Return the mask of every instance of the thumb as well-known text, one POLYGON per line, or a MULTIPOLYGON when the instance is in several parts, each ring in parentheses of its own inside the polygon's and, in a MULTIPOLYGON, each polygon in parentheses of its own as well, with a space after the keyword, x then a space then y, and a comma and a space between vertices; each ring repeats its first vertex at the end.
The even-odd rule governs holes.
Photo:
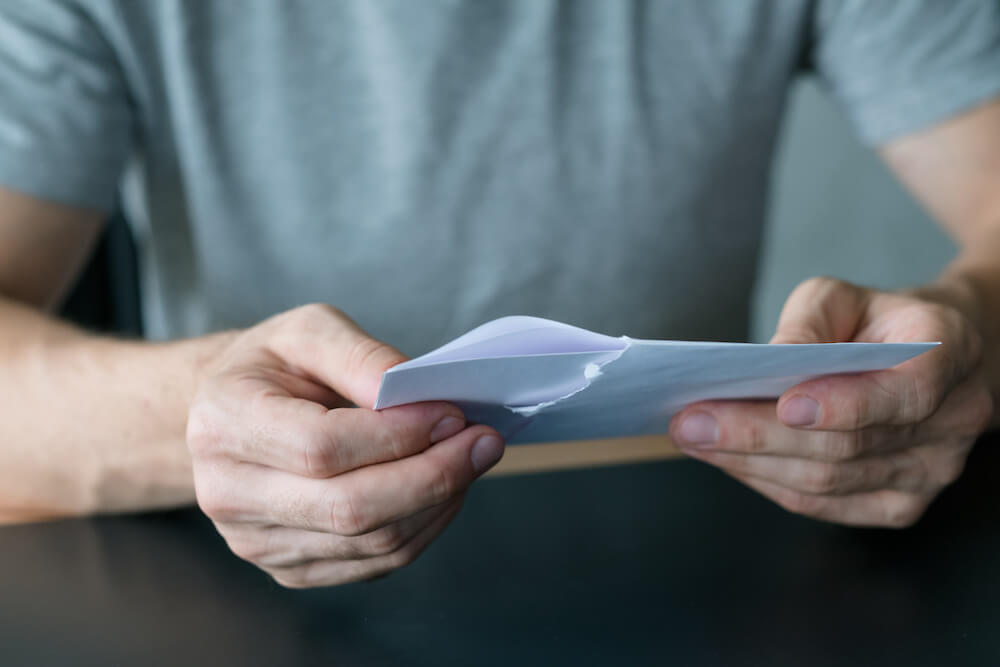
POLYGON ((871 290, 842 281, 825 277, 815 277, 802 282, 792 291, 782 310, 776 331, 770 343, 814 343, 843 342, 852 340, 860 324, 870 298, 871 290))
POLYGON ((312 304, 287 312, 277 318, 267 344, 274 353, 301 372, 316 379, 360 407, 373 408, 383 373, 393 366, 407 360, 406 356, 391 346, 371 337, 341 311, 324 304, 312 304))

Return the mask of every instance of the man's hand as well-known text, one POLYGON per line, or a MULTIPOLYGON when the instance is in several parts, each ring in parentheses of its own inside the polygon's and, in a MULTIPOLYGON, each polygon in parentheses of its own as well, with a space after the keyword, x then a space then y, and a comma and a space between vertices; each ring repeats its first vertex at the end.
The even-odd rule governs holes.
POLYGON ((889 370, 816 379, 791 388, 776 401, 710 401, 689 406, 672 420, 671 435, 688 455, 716 466, 794 513, 845 524, 904 527, 915 522, 938 493, 960 475, 971 446, 993 417, 993 401, 982 371, 982 339, 971 323, 957 310, 916 296, 882 292, 818 277, 800 284, 786 302, 772 343, 941 341, 943 345, 889 370))
POLYGON ((503 442, 495 431, 485 426, 466 427, 462 412, 448 403, 425 403, 372 412, 382 372, 405 359, 398 351, 369 337, 340 312, 326 306, 306 306, 268 320, 237 337, 205 375, 190 411, 187 432, 198 502, 236 554, 266 570, 281 584, 294 587, 322 586, 375 577, 411 562, 448 524, 459 510, 467 487, 503 456, 503 442))

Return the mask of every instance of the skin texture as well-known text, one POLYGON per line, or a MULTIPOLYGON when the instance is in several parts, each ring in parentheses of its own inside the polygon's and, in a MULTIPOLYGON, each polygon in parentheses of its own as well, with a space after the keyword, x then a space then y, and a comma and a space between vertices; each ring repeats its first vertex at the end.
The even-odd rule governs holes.
POLYGON ((448 403, 422 403, 376 412, 372 410, 382 372, 406 359, 398 351, 367 336, 343 314, 328 306, 312 305, 279 315, 238 336, 209 367, 192 404, 187 429, 198 501, 236 554, 270 572, 279 583, 294 587, 326 585, 379 576, 411 562, 457 514, 468 486, 502 457, 504 444, 497 433, 485 425, 467 427, 462 412, 448 403))
POLYGON ((0 522, 34 520, 71 514, 173 506, 193 500, 189 459, 183 448, 183 426, 178 417, 186 412, 191 386, 202 355, 211 347, 211 336, 198 345, 186 342, 164 346, 96 338, 46 316, 43 311, 58 302, 91 249, 100 231, 101 213, 51 203, 0 189, 0 403, 5 406, 0 424, 0 522))
POLYGON ((826 278, 809 279, 794 290, 783 308, 773 343, 942 341, 942 346, 889 370, 814 380, 789 389, 776 401, 713 401, 690 406, 672 420, 671 435, 689 456, 715 466, 794 513, 850 525, 905 527, 917 521, 937 494, 960 475, 975 438, 996 421, 995 405, 1000 394, 1000 326, 997 319, 1000 308, 1000 104, 994 102, 952 121, 885 146, 881 154, 894 171, 960 243, 960 254, 935 284, 897 293, 881 292, 826 278))
MULTIPOLYGON (((0 424, 0 521, 150 509, 198 502, 236 554, 266 570, 281 584, 298 587, 327 585, 377 576, 411 562, 457 514, 468 486, 503 455, 503 444, 489 427, 466 425, 456 407, 437 402, 375 412, 371 410, 381 372, 404 359, 395 349, 370 338, 340 311, 317 304, 280 314, 252 328, 168 343, 113 340, 84 333, 43 313, 63 295, 99 230, 100 213, 67 207, 0 189, 0 397, 6 409, 0 424)), ((1000 107, 994 104, 883 148, 884 157, 962 244, 962 252, 937 283, 904 293, 884 293, 825 279, 809 280, 790 296, 775 338, 777 342, 942 340, 941 348, 889 371, 820 380, 791 389, 778 402, 706 403, 691 407, 675 419, 671 432, 693 457, 717 466, 791 510, 822 519, 852 524, 902 526, 914 521, 942 487, 958 476, 971 443, 993 417, 1000 379, 998 370, 1000 294, 1000 107), (816 402, 816 417, 808 422, 805 398, 816 402), (687 422, 701 413, 701 432, 689 431, 687 422)))

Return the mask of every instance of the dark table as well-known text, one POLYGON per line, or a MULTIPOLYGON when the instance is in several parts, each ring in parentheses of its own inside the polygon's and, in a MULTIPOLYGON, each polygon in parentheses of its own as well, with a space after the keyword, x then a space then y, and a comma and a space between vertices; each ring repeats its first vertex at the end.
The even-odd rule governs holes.
POLYGON ((194 510, 0 528, 0 665, 524 665, 528 664, 829 665, 1000 665, 1000 438, 980 441, 959 484, 948 490, 916 527, 903 531, 848 529, 791 516, 710 468, 687 460, 481 481, 470 493, 466 507, 450 529, 412 566, 381 580, 322 590, 288 591, 229 553, 209 522, 194 510))

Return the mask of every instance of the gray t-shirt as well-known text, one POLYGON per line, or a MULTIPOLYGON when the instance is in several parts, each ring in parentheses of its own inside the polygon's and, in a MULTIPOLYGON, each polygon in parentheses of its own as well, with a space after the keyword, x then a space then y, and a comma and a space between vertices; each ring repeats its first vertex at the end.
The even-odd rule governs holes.
POLYGON ((744 336, 774 143, 790 82, 804 66, 813 66, 851 117, 864 141, 874 144, 929 125, 1000 92, 1000 4, 993 0, 874 2, 867 0, 563 0, 359 0, 355 1, 207 0, 0 0, 0 184, 45 198, 108 210, 122 199, 138 239, 147 331, 157 339, 251 324, 271 314, 313 300, 336 304, 378 336, 416 355, 490 318, 518 313, 551 317, 609 333, 646 337, 737 339, 744 336))

